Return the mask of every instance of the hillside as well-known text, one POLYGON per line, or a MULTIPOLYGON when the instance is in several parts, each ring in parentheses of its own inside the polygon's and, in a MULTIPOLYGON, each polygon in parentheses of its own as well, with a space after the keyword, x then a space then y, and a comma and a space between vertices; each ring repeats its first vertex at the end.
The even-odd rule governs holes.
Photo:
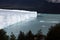
POLYGON ((23 10, 36 11, 39 13, 49 13, 53 14, 57 13, 60 14, 60 3, 54 3, 48 2, 44 0, 7 0, 3 1, 5 0, 0 0, 0 8, 5 9, 14 9, 23 10))

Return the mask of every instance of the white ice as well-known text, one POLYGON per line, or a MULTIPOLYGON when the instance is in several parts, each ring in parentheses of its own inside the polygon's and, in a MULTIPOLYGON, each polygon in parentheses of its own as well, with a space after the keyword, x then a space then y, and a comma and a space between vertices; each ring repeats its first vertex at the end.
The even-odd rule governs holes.
POLYGON ((37 12, 31 11, 33 12, 29 11, 19 10, 10 10, 4 9, 0 9, 0 29, 1 29, 10 25, 14 24, 18 22, 27 20, 32 18, 36 18, 37 16, 37 12))

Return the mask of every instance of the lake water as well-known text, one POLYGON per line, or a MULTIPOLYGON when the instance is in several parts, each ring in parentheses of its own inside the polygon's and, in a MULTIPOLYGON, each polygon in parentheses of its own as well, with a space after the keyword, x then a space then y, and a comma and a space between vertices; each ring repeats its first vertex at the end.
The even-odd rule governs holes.
POLYGON ((39 30, 41 29, 44 35, 46 35, 48 31, 48 29, 52 26, 53 26, 58 23, 60 23, 60 14, 41 14, 41 13, 37 15, 37 18, 32 19, 34 18, 21 22, 19 22, 15 24, 11 25, 4 29, 8 32, 9 35, 12 31, 15 35, 18 35, 19 31, 24 31, 22 32, 27 33, 30 29, 35 35, 38 31, 39 30))

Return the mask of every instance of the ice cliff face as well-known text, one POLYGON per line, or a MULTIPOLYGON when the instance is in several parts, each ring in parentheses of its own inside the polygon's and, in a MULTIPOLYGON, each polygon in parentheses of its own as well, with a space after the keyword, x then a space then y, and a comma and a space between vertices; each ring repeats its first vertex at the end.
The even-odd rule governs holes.
POLYGON ((0 9, 0 29, 10 25, 14 24, 18 22, 24 21, 32 18, 36 18, 37 16, 37 12, 26 11, 22 10, 12 10, 0 9))

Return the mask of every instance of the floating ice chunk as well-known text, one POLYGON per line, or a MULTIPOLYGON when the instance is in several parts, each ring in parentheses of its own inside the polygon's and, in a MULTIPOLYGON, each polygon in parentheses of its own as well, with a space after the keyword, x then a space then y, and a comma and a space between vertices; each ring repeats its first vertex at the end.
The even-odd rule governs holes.
POLYGON ((40 20, 40 22, 46 22, 44 20, 40 20))
POLYGON ((40 22, 45 23, 59 23, 59 21, 48 21, 40 20, 40 22))

